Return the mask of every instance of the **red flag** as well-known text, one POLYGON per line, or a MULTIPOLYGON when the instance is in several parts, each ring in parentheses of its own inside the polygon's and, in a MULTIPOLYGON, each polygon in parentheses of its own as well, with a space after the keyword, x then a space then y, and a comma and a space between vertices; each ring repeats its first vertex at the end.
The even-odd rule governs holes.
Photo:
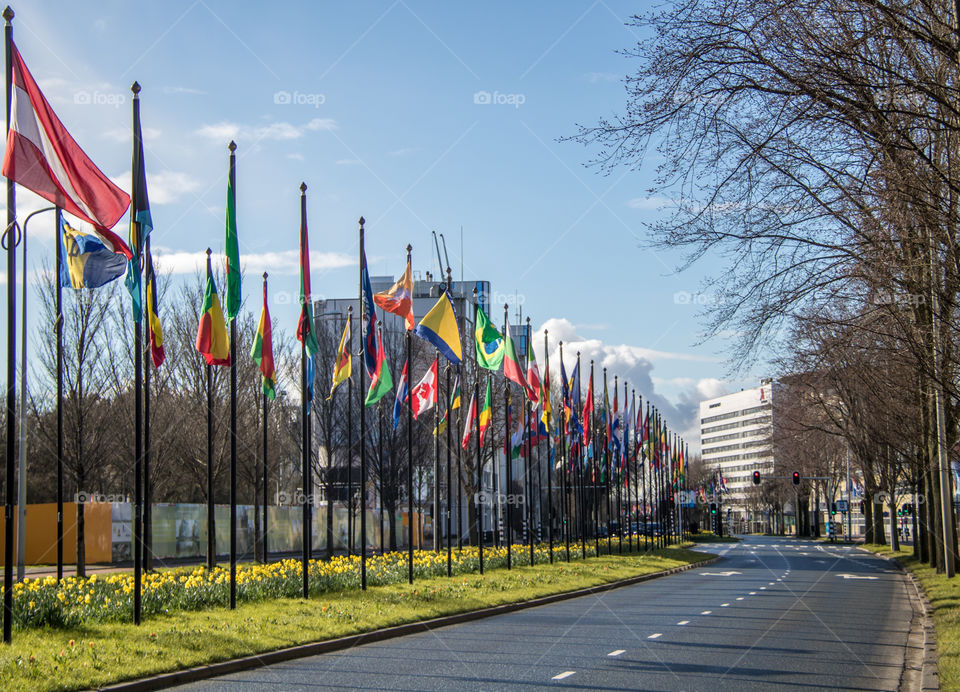
POLYGON ((594 408, 594 396, 593 371, 591 366, 591 372, 588 384, 588 388, 585 402, 584 402, 582 415, 583 417, 583 444, 589 444, 590 436, 590 428, 592 420, 592 415, 594 408))
POLYGON ((462 449, 467 450, 475 426, 477 413, 477 404, 475 393, 472 397, 464 425, 464 430, 461 443, 462 449))
POLYGON ((112 251, 132 258, 131 251, 121 238, 109 230, 120 220, 130 204, 130 197, 104 175, 79 146, 60 121, 41 92, 14 44, 12 48, 12 63, 13 81, 10 128, 8 132, 2 168, 3 175, 71 214, 90 223, 112 251))
POLYGON ((419 383, 412 389, 412 412, 415 419, 421 414, 436 406, 438 393, 437 385, 438 362, 436 358, 433 363, 419 383))

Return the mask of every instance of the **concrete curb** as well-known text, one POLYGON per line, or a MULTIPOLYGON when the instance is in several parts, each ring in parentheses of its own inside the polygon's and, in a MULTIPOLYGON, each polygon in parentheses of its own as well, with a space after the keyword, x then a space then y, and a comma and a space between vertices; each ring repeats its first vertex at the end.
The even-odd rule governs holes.
POLYGON ((341 650, 368 643, 394 638, 447 626, 530 608, 611 590, 705 566, 720 558, 716 556, 709 559, 683 566, 574 591, 551 595, 527 601, 506 604, 372 631, 325 641, 315 642, 258 654, 115 684, 101 689, 134 692, 161 689, 285 661, 341 650))
POLYGON ((907 591, 914 613, 911 623, 900 686, 901 690, 919 690, 925 692, 939 689, 937 641, 935 628, 931 612, 931 605, 918 579, 897 560, 860 547, 859 550, 881 558, 895 565, 907 583, 907 591))

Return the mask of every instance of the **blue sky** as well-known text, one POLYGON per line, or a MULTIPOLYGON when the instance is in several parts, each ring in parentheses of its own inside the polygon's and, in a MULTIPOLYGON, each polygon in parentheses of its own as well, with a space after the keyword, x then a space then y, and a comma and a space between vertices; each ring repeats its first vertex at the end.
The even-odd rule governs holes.
MULTIPOLYGON (((177 282, 193 276, 207 246, 222 251, 228 141, 237 140, 238 224, 248 309, 256 310, 262 270, 270 271, 274 318, 289 331, 296 326, 298 185, 307 182, 314 294, 335 297, 356 294, 357 217, 367 219, 367 250, 373 274, 399 274, 407 242, 414 246, 414 270, 436 270, 430 231, 444 232, 456 278, 461 274, 461 228, 464 278, 491 280, 495 298, 517 297, 535 325, 573 343, 662 402, 677 429, 692 431, 692 409, 700 398, 755 384, 758 372, 727 380, 722 341, 696 346, 701 327, 697 295, 710 296, 702 277, 720 268, 709 260, 684 273, 674 273, 680 257, 642 247, 648 223, 667 211, 648 193, 655 159, 636 171, 621 169, 606 177, 584 165, 596 152, 559 138, 576 133, 576 126, 625 109, 624 77, 636 64, 618 53, 641 38, 624 22, 645 5, 610 0, 592 3, 304 2, 289 3, 195 2, 134 3, 109 0, 95 4, 36 0, 15 5, 14 37, 24 59, 65 125, 105 173, 129 190, 131 82, 142 84, 142 117, 158 270, 177 282)), ((31 222, 31 270, 53 254, 52 220, 31 222)), ((41 204, 20 193, 19 218, 41 204)))

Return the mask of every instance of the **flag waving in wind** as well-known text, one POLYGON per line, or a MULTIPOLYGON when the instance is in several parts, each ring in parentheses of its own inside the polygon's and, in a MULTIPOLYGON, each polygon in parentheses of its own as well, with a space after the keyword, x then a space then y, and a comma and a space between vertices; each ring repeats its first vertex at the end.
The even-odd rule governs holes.
POLYGON ((130 249, 111 229, 124 214, 130 203, 130 197, 106 177, 82 150, 57 117, 29 72, 16 46, 12 44, 12 103, 2 170, 3 175, 71 214, 92 224, 107 248, 130 259, 133 255, 130 249))
POLYGON ((539 403, 541 398, 541 384, 539 372, 532 344, 532 339, 527 338, 527 367, 526 378, 528 393, 531 402, 535 405, 539 403))
POLYGON ((131 304, 133 320, 138 325, 142 320, 141 261, 146 240, 152 229, 152 221, 147 190, 139 107, 139 95, 135 92, 134 111, 131 212, 129 222, 129 238, 132 254, 129 259, 125 284, 131 296, 131 304))
POLYGON ((403 317, 406 322, 408 331, 414 329, 414 316, 412 299, 413 287, 411 261, 409 257, 403 276, 388 290, 374 295, 373 299, 377 306, 393 314, 403 317))
POLYGON ((504 354, 504 342, 503 337, 491 322, 478 302, 476 309, 475 343, 476 349, 477 363, 480 367, 491 370, 498 370, 503 362, 504 354))
POLYGON ((212 365, 230 365, 229 340, 214 278, 211 273, 207 279, 196 341, 196 348, 204 357, 207 364, 212 365))
POLYGON ((61 286, 77 289, 84 288, 96 288, 116 279, 124 273, 127 263, 123 257, 107 249, 99 238, 91 234, 85 234, 71 227, 61 215, 61 271, 60 278, 61 286))
POLYGON ((503 366, 504 376, 522 387, 529 397, 529 389, 517 355, 515 344, 510 333, 509 322, 505 323, 503 366))
POLYGON ((368 376, 372 379, 376 376, 379 370, 379 355, 382 350, 379 345, 376 310, 366 260, 365 251, 361 250, 360 260, 361 264, 361 282, 363 315, 361 316, 363 345, 363 353, 364 367, 368 376))
POLYGON ((419 383, 413 389, 411 393, 413 417, 417 419, 419 415, 431 409, 436 405, 438 396, 437 382, 438 370, 438 361, 436 358, 419 383))
POLYGON ((252 350, 251 356, 260 369, 264 394, 272 401, 275 397, 275 374, 272 344, 272 328, 267 299, 266 278, 263 289, 263 304, 260 318, 252 350))
MULTIPOLYGON (((305 215, 302 210, 301 218, 300 239, 300 291, 299 300, 301 307, 301 311, 296 334, 298 339, 303 345, 308 354, 314 356, 319 350, 319 345, 316 338, 313 315, 310 281, 309 248, 307 225, 305 215)), ((305 209, 305 197, 301 196, 302 209, 305 209)))
POLYGON ((338 349, 336 362, 334 368, 330 393, 326 400, 331 400, 337 387, 352 376, 352 364, 351 345, 352 341, 350 329, 352 319, 346 319, 344 328, 338 349))
POLYGON ((377 351, 375 359, 375 369, 364 405, 368 407, 376 403, 392 389, 393 383, 388 363, 386 361, 382 338, 377 338, 377 351))
POLYGON ((158 312, 156 275, 154 269, 149 244, 147 242, 145 270, 146 313, 151 353, 155 368, 159 368, 165 359, 162 330, 158 312))
POLYGON ((434 306, 424 317, 416 328, 414 333, 429 342, 436 348, 450 361, 455 364, 459 364, 462 359, 462 349, 461 342, 456 314, 452 300, 445 290, 434 306))
POLYGON ((400 381, 397 387, 397 393, 393 410, 393 429, 396 430, 399 424, 400 418, 403 408, 407 401, 409 384, 408 381, 408 363, 405 361, 400 381))

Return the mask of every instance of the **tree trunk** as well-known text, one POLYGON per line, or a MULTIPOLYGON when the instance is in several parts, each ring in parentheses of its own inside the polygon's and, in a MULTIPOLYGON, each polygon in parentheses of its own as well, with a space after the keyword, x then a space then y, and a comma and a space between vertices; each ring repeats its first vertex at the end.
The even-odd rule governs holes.
POLYGON ((76 574, 78 578, 85 578, 85 542, 84 491, 84 476, 82 463, 78 462, 77 471, 77 485, 78 489, 77 500, 77 517, 76 574))
POLYGON ((863 496, 865 543, 869 544, 873 544, 877 542, 874 527, 874 509, 873 494, 865 488, 863 496))
POLYGON ((888 505, 889 509, 889 522, 891 537, 890 544, 893 551, 898 552, 900 548, 898 519, 897 512, 897 502, 895 492, 895 483, 891 480, 890 488, 890 492, 888 505))

